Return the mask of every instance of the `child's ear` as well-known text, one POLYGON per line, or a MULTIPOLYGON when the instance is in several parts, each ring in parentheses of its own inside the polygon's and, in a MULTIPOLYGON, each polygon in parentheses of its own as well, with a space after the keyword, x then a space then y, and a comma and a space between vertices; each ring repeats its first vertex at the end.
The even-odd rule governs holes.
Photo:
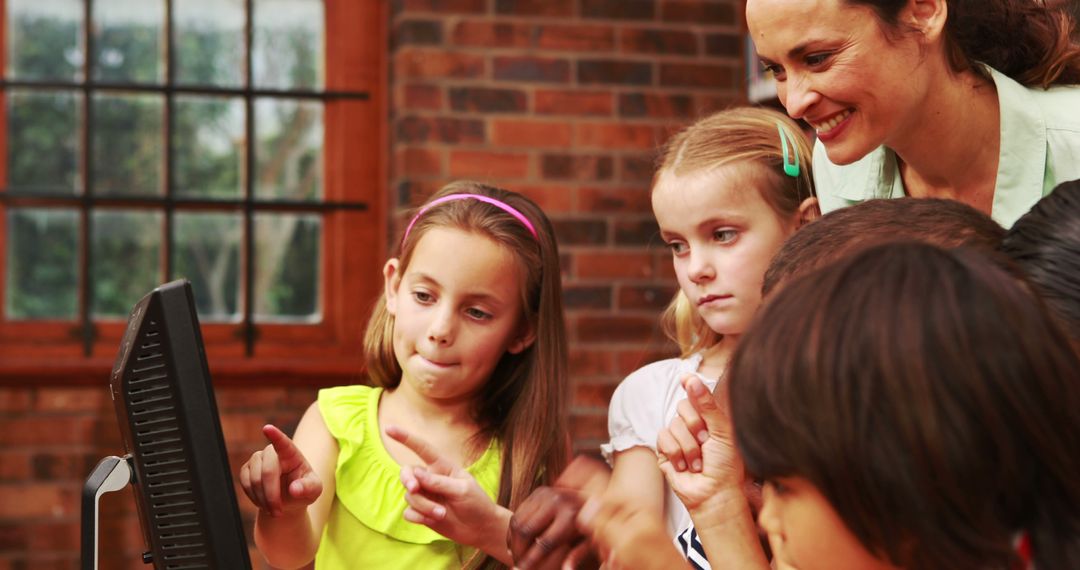
POLYGON ((401 278, 399 271, 400 263, 398 258, 392 258, 386 262, 383 269, 384 281, 384 295, 386 308, 389 313, 396 316, 396 303, 398 296, 398 288, 400 284, 401 278))
POLYGON ((517 337, 511 341, 507 348, 507 352, 511 354, 519 354, 531 346, 536 341, 536 333, 534 328, 531 324, 526 324, 518 337, 517 337))
POLYGON ((797 212, 798 228, 821 217, 820 205, 817 197, 810 197, 803 200, 800 204, 797 212))

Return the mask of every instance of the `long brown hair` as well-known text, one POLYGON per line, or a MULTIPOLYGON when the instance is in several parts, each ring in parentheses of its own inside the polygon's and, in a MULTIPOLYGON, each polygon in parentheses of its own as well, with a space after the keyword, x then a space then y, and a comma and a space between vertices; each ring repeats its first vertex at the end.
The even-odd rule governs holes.
MULTIPOLYGON (((478 194, 502 201, 522 213, 534 226, 537 236, 533 236, 522 222, 500 208, 478 200, 466 199, 443 202, 423 212, 398 247, 399 271, 404 273, 420 240, 431 228, 454 228, 485 236, 514 254, 516 265, 507 271, 517 271, 522 278, 521 303, 528 323, 536 333, 536 340, 520 354, 504 354, 474 402, 473 418, 481 428, 478 440, 496 436, 503 446, 498 504, 514 510, 537 486, 551 484, 567 465, 569 455, 567 416, 569 390, 567 368, 567 353, 558 249, 550 222, 537 205, 520 194, 473 182, 450 183, 432 196, 431 200, 454 194, 478 194)), ((393 390, 400 382, 402 371, 394 354, 392 339, 394 317, 387 311, 384 299, 379 299, 363 339, 368 376, 377 385, 393 390)), ((497 565, 489 556, 483 566, 497 565)))
MULTIPOLYGON (((1080 45, 1070 37, 1075 23, 1062 2, 1051 6, 1040 0, 948 0, 945 33, 946 53, 953 71, 973 70, 982 75, 982 69, 973 64, 980 62, 987 64, 1024 85, 1047 87, 1051 85, 1080 83, 1080 45)), ((885 24, 894 29, 899 29, 898 15, 910 0, 847 0, 849 4, 870 6, 885 24)))
POLYGON ((1080 455, 1076 452, 1080 434, 1080 364, 1065 335, 1047 315, 1040 301, 1007 272, 975 251, 949 252, 927 244, 897 243, 872 248, 787 284, 763 309, 754 325, 740 340, 729 371, 730 404, 737 445, 750 472, 766 479, 789 476, 803 477, 819 489, 867 551, 905 568, 1008 569, 1016 559, 1012 541, 1022 532, 1030 536, 1037 568, 1080 568, 1080 455))
MULTIPOLYGON (((778 216, 786 220, 795 214, 804 199, 814 196, 811 163, 812 146, 797 124, 783 113, 760 107, 735 107, 715 113, 698 121, 671 137, 662 149, 653 181, 653 187, 666 170, 678 176, 713 169, 726 164, 746 162, 759 166, 766 175, 768 186, 747 191, 758 191, 778 216), (799 175, 794 177, 784 174, 785 153, 790 163, 798 157, 799 175), (789 149, 782 146, 778 128, 784 129, 789 149)), ((719 335, 710 329, 683 293, 679 290, 661 317, 661 324, 666 334, 678 344, 684 357, 713 345, 719 341, 719 335)))

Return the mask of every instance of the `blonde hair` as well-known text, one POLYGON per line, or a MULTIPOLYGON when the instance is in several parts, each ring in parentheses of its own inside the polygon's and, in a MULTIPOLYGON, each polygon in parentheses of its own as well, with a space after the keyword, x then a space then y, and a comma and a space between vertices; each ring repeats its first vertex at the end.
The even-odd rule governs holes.
MULTIPOLYGON (((477 397, 471 414, 481 429, 473 445, 494 436, 501 441, 503 450, 498 504, 513 510, 538 486, 551 484, 566 466, 569 456, 567 416, 569 390, 567 368, 567 354, 558 250, 551 223, 536 204, 520 194, 474 182, 460 181, 449 184, 433 195, 429 201, 453 194, 480 194, 508 204, 526 217, 536 229, 536 238, 523 223, 499 207, 475 199, 462 199, 440 203, 423 212, 398 246, 399 272, 405 273, 418 242, 432 228, 452 228, 487 237, 512 253, 517 263, 507 271, 518 271, 522 285, 521 301, 526 321, 536 335, 535 341, 520 354, 504 354, 477 397)), ((393 350, 394 316, 387 311, 384 298, 379 298, 363 340, 368 377, 376 385, 392 389, 400 384, 402 372, 393 350)), ((484 558, 480 565, 493 565, 493 559, 476 556, 471 562, 484 558)))
MULTIPOLYGON (((665 170, 681 176, 739 162, 748 162, 760 165, 767 175, 768 186, 756 189, 779 217, 791 218, 804 200, 815 195, 811 171, 811 144, 795 122, 780 112, 758 107, 737 107, 721 111, 699 120, 672 137, 662 149, 653 181, 653 188, 665 170), (784 173, 785 150, 788 157, 788 164, 798 161, 799 173, 794 177, 784 173), (778 128, 784 130, 789 148, 783 148, 778 128)), ((684 357, 714 345, 722 336, 709 328, 680 289, 661 316, 661 324, 666 334, 677 343, 684 357)))

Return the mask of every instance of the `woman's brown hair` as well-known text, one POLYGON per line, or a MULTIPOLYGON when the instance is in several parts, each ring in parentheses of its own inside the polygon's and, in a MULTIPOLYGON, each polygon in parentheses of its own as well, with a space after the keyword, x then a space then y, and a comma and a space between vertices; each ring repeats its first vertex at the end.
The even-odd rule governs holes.
MULTIPOLYGON (((1049 4, 1040 0, 947 0, 947 15, 945 33, 946 53, 953 71, 971 70, 984 74, 974 63, 984 63, 1025 85, 1046 87, 1063 84, 1080 84, 1080 46, 1071 36, 1075 23, 1061 2, 1049 4)), ((894 29, 898 28, 900 11, 909 4, 909 0, 847 0, 849 4, 870 6, 885 24, 894 29)))
MULTIPOLYGON (((743 162, 759 165, 768 183, 766 187, 746 190, 759 192, 779 218, 789 219, 795 214, 804 200, 814 196, 811 163, 812 146, 797 124, 783 113, 760 107, 734 107, 703 118, 671 137, 661 151, 653 183, 654 187, 665 170, 679 176, 712 169, 729 164, 743 162), (785 157, 789 163, 798 163, 798 176, 784 174, 785 157), (778 128, 783 129, 788 149, 784 146, 778 128)), ((675 296, 661 317, 661 324, 666 334, 678 344, 684 357, 713 345, 719 340, 719 335, 710 329, 681 291, 675 296)))
MULTIPOLYGON (((522 279, 521 303, 525 319, 536 335, 535 342, 519 354, 504 354, 476 400, 472 418, 482 427, 476 442, 495 437, 501 441, 503 452, 498 504, 513 510, 538 486, 551 484, 568 463, 569 453, 567 417, 569 390, 567 367, 567 353, 558 249, 550 222, 537 205, 520 194, 473 182, 451 183, 431 197, 430 201, 453 194, 479 194, 504 202, 525 216, 537 230, 535 238, 523 223, 499 207, 478 200, 466 199, 443 202, 423 212, 401 242, 395 256, 400 260, 399 272, 405 273, 418 242, 432 228, 453 228, 487 237, 514 254, 517 263, 506 271, 517 271, 522 279)), ((394 353, 392 339, 394 317, 387 311, 384 299, 380 299, 369 322, 364 341, 367 375, 374 384, 393 390, 400 382, 402 372, 394 353)), ((496 566, 495 561, 488 556, 481 566, 496 566)))
POLYGON ((872 248, 788 283, 764 308, 738 346, 729 371, 730 404, 737 444, 749 471, 762 478, 803 477, 819 489, 867 551, 904 568, 1009 569, 1015 561, 1014 541, 1022 532, 1030 536, 1037 568, 1080 568, 1080 455, 1075 450, 1080 437, 1080 364, 1066 337, 1034 296, 1010 274, 973 250, 949 252, 927 244, 897 243, 872 248))

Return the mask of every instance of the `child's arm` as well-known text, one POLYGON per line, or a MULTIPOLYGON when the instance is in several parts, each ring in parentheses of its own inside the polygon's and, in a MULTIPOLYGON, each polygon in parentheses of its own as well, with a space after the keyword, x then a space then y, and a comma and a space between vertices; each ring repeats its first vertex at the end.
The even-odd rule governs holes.
POLYGON ((264 450, 255 453, 240 470, 241 487, 259 510, 256 519, 254 537, 259 550, 271 565, 280 568, 299 568, 314 559, 335 493, 334 471, 338 452, 337 442, 327 429, 317 405, 312 404, 301 420, 292 440, 274 426, 264 426, 263 432, 271 442, 264 450))
POLYGON ((726 385, 719 385, 714 396, 697 377, 689 376, 681 379, 689 398, 679 404, 679 411, 668 429, 661 432, 657 445, 660 456, 660 467, 669 483, 688 509, 708 558, 713 569, 768 569, 769 565, 761 548, 756 525, 744 492, 745 484, 744 466, 735 445, 727 408, 726 385))
POLYGON ((411 522, 425 525, 455 542, 477 548, 508 565, 512 565, 512 560, 505 541, 512 512, 492 501, 469 472, 442 456, 428 443, 396 426, 386 426, 386 434, 409 448, 428 464, 426 468, 409 466, 402 467, 401 480, 406 489, 405 499, 409 505, 403 516, 411 522))
POLYGON ((606 568, 618 569, 631 568, 638 570, 672 570, 688 568, 687 562, 675 547, 665 528, 662 518, 656 513, 640 508, 635 501, 627 501, 606 495, 601 499, 590 499, 579 513, 578 524, 592 539, 598 549, 606 568))

